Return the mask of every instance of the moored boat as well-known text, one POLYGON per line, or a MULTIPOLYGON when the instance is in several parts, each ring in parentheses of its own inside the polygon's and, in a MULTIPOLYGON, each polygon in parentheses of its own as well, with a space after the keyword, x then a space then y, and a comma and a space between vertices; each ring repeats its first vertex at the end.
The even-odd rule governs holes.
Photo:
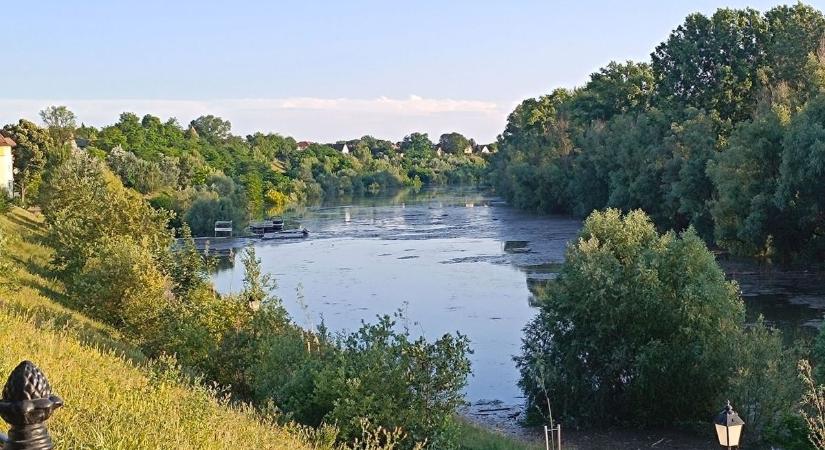
POLYGON ((309 232, 305 227, 300 229, 292 230, 284 230, 272 232, 264 233, 262 237, 260 237, 264 240, 285 239, 294 239, 305 238, 309 236, 309 232))
POLYGON ((252 222, 249 225, 248 229, 250 233, 259 237, 263 237, 267 233, 273 233, 278 232, 283 230, 284 224, 284 220, 271 218, 260 221, 252 222))

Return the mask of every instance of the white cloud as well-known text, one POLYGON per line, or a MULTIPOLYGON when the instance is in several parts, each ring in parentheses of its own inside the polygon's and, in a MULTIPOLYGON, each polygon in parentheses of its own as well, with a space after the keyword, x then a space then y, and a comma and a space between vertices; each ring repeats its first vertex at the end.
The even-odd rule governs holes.
POLYGON ((490 101, 428 98, 411 95, 406 98, 381 97, 370 99, 298 97, 293 98, 190 100, 148 99, 0 99, 0 123, 9 123, 23 117, 36 121, 38 111, 50 105, 67 105, 77 116, 79 121, 97 126, 114 123, 121 112, 128 111, 141 115, 150 114, 163 118, 176 117, 182 124, 201 115, 211 114, 219 116, 232 122, 234 133, 244 134, 256 131, 276 132, 302 139, 329 141, 352 138, 367 134, 390 139, 398 139, 413 131, 427 131, 433 139, 443 132, 457 131, 483 142, 492 141, 503 128, 510 108, 490 101))

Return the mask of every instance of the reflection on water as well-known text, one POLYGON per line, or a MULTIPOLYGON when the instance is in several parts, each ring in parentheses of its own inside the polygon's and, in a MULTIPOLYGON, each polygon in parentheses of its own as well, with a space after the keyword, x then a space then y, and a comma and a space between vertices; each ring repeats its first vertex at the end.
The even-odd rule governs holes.
MULTIPOLYGON (((461 331, 472 340, 474 373, 466 390, 467 399, 479 405, 519 403, 520 395, 516 385, 518 375, 511 357, 519 352, 522 328, 536 312, 531 305, 533 295, 554 277, 564 257, 565 244, 576 236, 581 222, 566 217, 538 216, 514 210, 497 199, 475 191, 446 190, 415 193, 404 192, 388 197, 341 201, 303 209, 285 216, 287 222, 310 229, 310 238, 299 241, 259 241, 254 243, 265 270, 273 274, 278 282, 277 294, 298 323, 311 328, 323 321, 332 330, 353 330, 363 320, 372 321, 376 315, 404 310, 411 331, 434 338, 448 332, 461 331)), ((766 276, 739 264, 725 266, 741 283, 751 321, 759 314, 788 332, 817 326, 825 306, 821 280, 784 274, 766 276)), ((219 290, 225 292, 239 289, 243 280, 242 265, 226 260, 213 277, 219 290)))

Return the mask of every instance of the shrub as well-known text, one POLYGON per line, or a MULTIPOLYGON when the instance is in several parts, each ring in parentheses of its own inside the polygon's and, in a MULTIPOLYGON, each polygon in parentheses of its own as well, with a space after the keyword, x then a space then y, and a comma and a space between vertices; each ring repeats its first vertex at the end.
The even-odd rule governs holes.
POLYGON ((149 248, 125 236, 105 237, 97 242, 96 254, 87 259, 79 272, 71 279, 70 288, 80 306, 87 314, 112 324, 140 342, 159 331, 161 316, 171 300, 171 283, 168 277, 158 269, 158 265, 149 248))
POLYGON ((6 189, 0 187, 0 214, 6 213, 10 211, 12 206, 12 200, 11 196, 6 189))
POLYGON ((728 399, 736 401, 735 408, 747 425, 748 431, 744 436, 748 441, 754 442, 761 441, 779 445, 786 449, 810 448, 798 446, 800 441, 804 444, 807 440, 805 433, 799 431, 805 429, 800 417, 795 414, 799 400, 802 396, 803 387, 796 373, 797 361, 805 355, 802 345, 784 346, 780 331, 766 326, 761 316, 755 324, 742 332, 731 336, 739 341, 735 351, 734 360, 736 368, 733 376, 729 377, 730 386, 716 402, 720 406, 728 399))
POLYGON ((592 213, 586 220, 577 243, 570 246, 558 277, 540 301, 540 313, 526 326, 521 355, 516 360, 521 372, 520 386, 524 389, 530 411, 546 413, 551 405, 565 418, 586 423, 598 419, 602 424, 631 422, 643 425, 663 424, 706 417, 708 412, 716 409, 715 401, 725 387, 718 381, 727 379, 733 367, 731 356, 736 337, 744 318, 744 307, 735 284, 728 281, 701 239, 691 229, 679 235, 672 233, 658 234, 649 218, 642 211, 633 211, 624 216, 616 209, 592 213))
POLYGON ((456 425, 453 418, 457 409, 463 403, 462 390, 470 373, 468 340, 465 336, 448 334, 430 343, 423 338, 413 339, 407 329, 399 330, 390 316, 383 316, 374 324, 364 324, 357 332, 333 338, 322 330, 318 335, 294 332, 275 337, 257 369, 258 376, 257 395, 258 399, 271 398, 295 419, 314 425, 325 422, 339 426, 341 440, 351 441, 361 436, 364 419, 372 426, 388 430, 398 429, 404 432, 401 448, 412 448, 417 443, 425 443, 439 449, 455 448, 456 425))

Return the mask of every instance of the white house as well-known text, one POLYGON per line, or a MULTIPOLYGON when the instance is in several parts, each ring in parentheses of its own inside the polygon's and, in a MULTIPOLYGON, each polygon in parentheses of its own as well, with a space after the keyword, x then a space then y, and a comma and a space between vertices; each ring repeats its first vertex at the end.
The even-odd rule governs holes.
POLYGON ((463 153, 466 154, 472 154, 473 152, 473 147, 468 145, 464 150, 463 153))
POLYGON ((13 160, 12 147, 16 146, 16 143, 10 138, 0 135, 0 189, 3 189, 7 191, 10 196, 13 192, 14 181, 13 176, 13 160))
POLYGON ((336 150, 340 152, 345 155, 346 155, 350 154, 350 150, 345 142, 341 144, 332 144, 331 146, 336 150))

